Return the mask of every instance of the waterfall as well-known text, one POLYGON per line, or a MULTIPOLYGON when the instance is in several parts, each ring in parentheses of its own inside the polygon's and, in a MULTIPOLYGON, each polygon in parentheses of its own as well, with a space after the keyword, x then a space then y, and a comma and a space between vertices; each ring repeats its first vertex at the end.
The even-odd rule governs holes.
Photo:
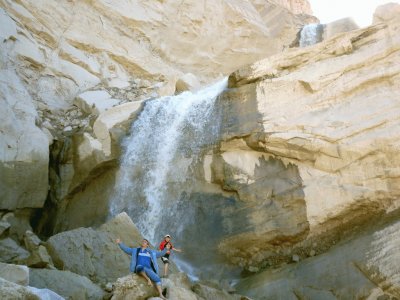
POLYGON ((303 27, 300 34, 300 47, 305 47, 311 45, 313 45, 322 41, 322 37, 324 26, 320 24, 308 24, 303 27))
POLYGON ((123 153, 114 195, 110 202, 110 214, 113 216, 124 210, 128 213, 143 235, 149 239, 152 243, 156 243, 165 230, 169 231, 169 227, 173 223, 175 232, 181 220, 174 220, 174 210, 178 207, 177 201, 191 179, 191 167, 199 158, 204 149, 213 144, 219 132, 218 112, 214 105, 215 99, 227 87, 227 78, 213 85, 195 93, 185 92, 176 96, 169 96, 147 101, 143 110, 136 121, 131 126, 130 134, 123 142, 123 153), (170 224, 167 228, 163 228, 163 222, 170 224))

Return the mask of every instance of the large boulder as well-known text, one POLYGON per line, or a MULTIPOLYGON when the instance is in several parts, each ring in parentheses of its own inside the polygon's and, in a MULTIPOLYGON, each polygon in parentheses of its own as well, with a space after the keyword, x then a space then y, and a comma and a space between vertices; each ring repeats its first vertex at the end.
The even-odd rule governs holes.
POLYGON ((87 278, 67 271, 40 269, 32 269, 29 270, 30 276, 29 285, 41 289, 47 288, 68 299, 83 299, 81 300, 90 299, 97 300, 102 299, 105 293, 102 289, 87 278))
POLYGON ((130 257, 123 252, 115 242, 116 238, 123 238, 123 242, 128 245, 140 245, 141 237, 135 226, 126 214, 121 214, 98 230, 90 228, 81 228, 56 234, 47 240, 46 247, 53 260, 54 264, 58 269, 67 270, 87 277, 97 283, 105 283, 116 280, 129 272, 130 257))
POLYGON ((235 218, 231 231, 220 244, 220 249, 231 261, 246 266, 255 271, 265 267, 291 261, 294 254, 291 247, 307 240, 308 246, 322 238, 326 250, 349 229, 382 217, 386 217, 399 206, 400 187, 399 182, 400 159, 398 150, 400 137, 398 116, 400 112, 399 100, 400 69, 399 65, 400 25, 398 21, 386 24, 380 23, 370 27, 336 35, 331 39, 305 49, 293 49, 243 68, 232 74, 229 79, 230 90, 226 91, 220 99, 223 111, 222 130, 222 140, 219 148, 208 161, 210 170, 209 181, 220 185, 223 190, 236 192, 245 209, 238 209, 236 214, 245 214, 246 218, 235 218), (234 227, 237 222, 243 226, 234 227))
POLYGON ((112 300, 118 300, 131 299, 144 300, 153 297, 158 296, 157 292, 153 286, 149 286, 144 278, 136 274, 132 274, 118 279, 114 284, 114 288, 113 293, 112 300))
POLYGON ((190 91, 194 91, 200 87, 200 84, 196 76, 191 73, 186 73, 188 74, 185 74, 177 80, 176 85, 176 92, 190 91))

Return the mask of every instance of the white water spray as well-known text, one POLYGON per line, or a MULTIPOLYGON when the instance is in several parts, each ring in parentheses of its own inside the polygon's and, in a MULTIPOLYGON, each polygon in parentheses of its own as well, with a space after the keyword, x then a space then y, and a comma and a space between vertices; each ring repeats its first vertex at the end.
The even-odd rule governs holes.
POLYGON ((299 40, 300 47, 304 47, 316 44, 317 43, 321 42, 322 38, 323 25, 319 24, 307 24, 309 25, 305 25, 301 31, 300 36, 300 42, 299 40))
MULTIPOLYGON (((117 179, 116 192, 110 204, 110 214, 113 216, 125 210, 131 217, 143 235, 153 242, 158 238, 155 233, 164 217, 173 218, 173 200, 167 189, 175 184, 187 180, 188 170, 193 160, 197 159, 200 151, 206 146, 213 143, 219 129, 217 120, 211 120, 214 113, 214 104, 216 97, 227 87, 227 79, 195 93, 186 92, 176 96, 165 97, 148 101, 138 119, 132 124, 130 136, 123 143, 124 152, 121 162, 120 172, 117 179)), ((179 191, 174 191, 174 195, 179 195, 179 191)))

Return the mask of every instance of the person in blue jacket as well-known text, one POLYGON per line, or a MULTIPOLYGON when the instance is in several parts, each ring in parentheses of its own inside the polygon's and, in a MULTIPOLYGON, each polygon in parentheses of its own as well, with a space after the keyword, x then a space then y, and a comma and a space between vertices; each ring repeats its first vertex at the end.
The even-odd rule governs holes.
POLYGON ((142 240, 141 247, 135 248, 131 248, 121 243, 119 237, 116 241, 120 248, 126 253, 131 255, 130 271, 138 274, 144 277, 147 281, 148 285, 152 285, 153 281, 161 299, 166 299, 162 293, 161 284, 161 280, 158 274, 158 269, 157 258, 165 255, 168 250, 170 250, 170 246, 163 249, 163 251, 158 251, 149 249, 149 242, 146 238, 142 240))

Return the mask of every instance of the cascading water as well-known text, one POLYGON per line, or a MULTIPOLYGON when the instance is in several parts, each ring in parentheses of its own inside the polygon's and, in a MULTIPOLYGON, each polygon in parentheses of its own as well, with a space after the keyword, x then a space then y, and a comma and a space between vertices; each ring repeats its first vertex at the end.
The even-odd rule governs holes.
POLYGON ((304 47, 308 46, 313 45, 322 41, 322 37, 324 25, 318 24, 308 24, 303 27, 300 34, 300 42, 299 40, 300 47, 304 47))
POLYGON ((214 106, 215 99, 227 87, 227 79, 215 84, 196 93, 185 92, 176 96, 166 97, 147 101, 143 110, 137 120, 132 124, 130 136, 126 138, 123 144, 124 153, 121 162, 120 171, 117 180, 115 196, 110 200, 110 215, 115 215, 122 211, 126 211, 134 221, 143 235, 153 243, 159 242, 160 234, 165 234, 165 223, 169 227, 173 226, 175 232, 179 231, 179 224, 182 220, 176 220, 175 212, 179 207, 177 200, 189 185, 186 183, 191 181, 190 168, 199 157, 202 151, 213 144, 219 132, 218 112, 214 106))

